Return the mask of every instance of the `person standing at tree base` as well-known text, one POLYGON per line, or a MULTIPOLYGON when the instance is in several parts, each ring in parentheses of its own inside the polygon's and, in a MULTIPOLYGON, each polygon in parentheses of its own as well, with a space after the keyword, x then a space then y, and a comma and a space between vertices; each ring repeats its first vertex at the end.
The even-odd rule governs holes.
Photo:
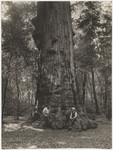
POLYGON ((72 126, 76 120, 77 116, 78 115, 75 107, 72 107, 71 110, 70 116, 68 124, 68 130, 71 130, 72 128, 72 126))
POLYGON ((44 126, 45 128, 50 126, 49 122, 48 117, 50 113, 50 107, 48 106, 46 106, 43 110, 42 112, 44 116, 44 126))

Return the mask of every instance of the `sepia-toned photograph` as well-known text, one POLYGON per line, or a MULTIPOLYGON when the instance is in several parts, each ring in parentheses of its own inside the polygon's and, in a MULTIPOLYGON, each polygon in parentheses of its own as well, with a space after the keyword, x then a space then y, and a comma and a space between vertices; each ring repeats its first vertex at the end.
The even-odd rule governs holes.
POLYGON ((1 124, 2 134, 2 149, 23 149, 66 148, 75 148, 73 149, 81 148, 112 149, 112 1, 1 1, 1 46, 2 68, 2 79, 1 83, 2 89, 2 96, 1 105, 2 112, 1 116, 2 120, 1 124))

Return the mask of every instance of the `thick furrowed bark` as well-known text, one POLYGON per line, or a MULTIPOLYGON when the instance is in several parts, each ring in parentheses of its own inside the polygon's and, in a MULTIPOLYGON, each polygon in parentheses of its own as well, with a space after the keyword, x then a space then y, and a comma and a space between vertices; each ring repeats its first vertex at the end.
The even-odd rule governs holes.
POLYGON ((38 87, 37 98, 41 107, 46 104, 51 103, 49 104, 53 106, 57 106, 61 107, 63 105, 70 105, 77 104, 75 97, 75 84, 74 67, 73 52, 72 31, 71 22, 70 7, 70 3, 68 2, 39 2, 38 5, 38 16, 32 21, 35 27, 35 30, 33 34, 33 37, 37 46, 41 53, 40 58, 40 66, 41 66, 40 70, 41 74, 40 75, 40 79, 38 87))

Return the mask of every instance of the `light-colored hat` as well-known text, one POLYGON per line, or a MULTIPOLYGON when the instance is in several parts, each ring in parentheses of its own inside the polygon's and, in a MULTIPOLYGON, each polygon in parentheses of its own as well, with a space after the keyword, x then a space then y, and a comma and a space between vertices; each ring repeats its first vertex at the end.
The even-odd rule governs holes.
POLYGON ((75 107, 72 107, 71 110, 76 110, 75 107))

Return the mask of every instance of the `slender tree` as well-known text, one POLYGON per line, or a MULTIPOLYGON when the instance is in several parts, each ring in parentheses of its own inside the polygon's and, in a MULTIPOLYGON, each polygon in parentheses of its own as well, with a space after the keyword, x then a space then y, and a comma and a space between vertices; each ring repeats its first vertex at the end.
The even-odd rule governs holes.
POLYGON ((82 90, 82 105, 86 104, 85 103, 85 95, 86 91, 85 90, 86 86, 87 78, 86 72, 84 71, 83 77, 82 90))

